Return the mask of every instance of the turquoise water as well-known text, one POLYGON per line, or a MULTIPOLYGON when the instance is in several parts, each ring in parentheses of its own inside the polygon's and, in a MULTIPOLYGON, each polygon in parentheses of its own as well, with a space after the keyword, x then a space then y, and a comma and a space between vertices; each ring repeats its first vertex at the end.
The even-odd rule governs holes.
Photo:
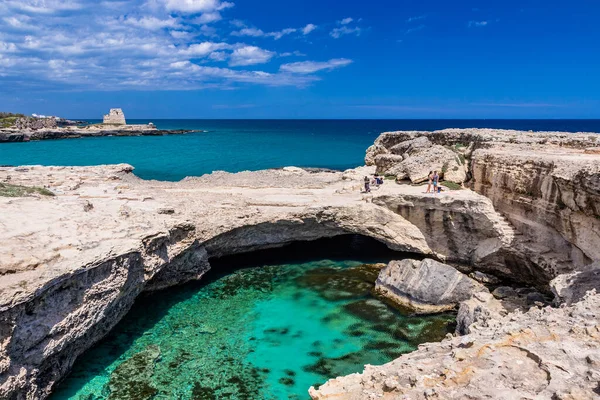
MULTIPOLYGON (((234 172, 291 166, 345 169, 363 165, 365 151, 381 132, 393 130, 432 130, 453 127, 467 128, 474 127, 506 128, 528 130, 591 131, 600 133, 600 121, 596 120, 153 120, 160 129, 197 129, 203 132, 180 135, 153 137, 111 137, 57 140, 26 143, 0 144, 0 165, 90 165, 128 163, 135 167, 137 175, 146 179, 179 180, 187 176, 197 176, 219 170, 234 172)), ((149 120, 131 120, 130 123, 147 123, 149 120)))
MULTIPOLYGON (((373 297, 372 292, 378 270, 363 259, 328 258, 271 264, 268 259, 252 264, 251 268, 231 269, 232 264, 239 264, 242 258, 217 264, 205 283, 192 284, 143 297, 108 337, 79 359, 71 374, 59 387, 51 400, 76 399, 80 400, 121 399, 308 399, 307 389, 312 385, 318 385, 333 377, 361 371, 365 364, 382 364, 416 348, 419 343, 439 340, 445 336, 454 317, 450 314, 422 317, 403 314, 373 297)), ((368 261, 381 261, 387 257, 383 256, 368 261)))

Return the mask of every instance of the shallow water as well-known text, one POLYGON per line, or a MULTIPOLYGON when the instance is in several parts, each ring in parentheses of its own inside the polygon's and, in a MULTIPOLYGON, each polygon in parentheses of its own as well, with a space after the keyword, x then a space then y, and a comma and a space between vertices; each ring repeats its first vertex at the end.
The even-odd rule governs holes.
POLYGON ((378 270, 364 261, 385 261, 384 255, 378 259, 322 259, 274 264, 264 260, 247 268, 230 270, 231 265, 217 266, 204 283, 197 283, 142 297, 127 316, 108 337, 79 359, 71 374, 59 387, 51 400, 66 399, 96 400, 103 399, 307 399, 310 385, 318 385, 336 376, 362 371, 365 364, 382 364, 416 348, 419 343, 440 340, 449 330, 455 315, 448 314, 420 317, 402 314, 372 296, 372 291, 378 270))

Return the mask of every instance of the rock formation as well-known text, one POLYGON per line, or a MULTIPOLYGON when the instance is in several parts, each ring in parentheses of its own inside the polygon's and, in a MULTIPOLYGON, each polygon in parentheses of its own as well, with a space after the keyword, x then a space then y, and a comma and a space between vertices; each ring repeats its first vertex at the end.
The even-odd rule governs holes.
POLYGON ((381 295, 389 299, 403 307, 420 314, 434 313, 452 310, 461 302, 469 299, 476 293, 488 290, 484 286, 463 274, 450 266, 431 259, 420 261, 408 259, 400 261, 393 261, 381 271, 376 282, 376 291, 381 295))
MULTIPOLYGON (((0 199, 0 248, 0 399, 45 399, 59 380, 67 374, 77 357, 99 340, 126 314, 138 294, 201 278, 211 265, 211 258, 344 234, 358 234, 374 238, 392 248, 451 263, 465 273, 486 272, 488 282, 497 278, 550 292, 550 280, 562 308, 544 308, 543 295, 532 290, 495 289, 497 299, 479 285, 460 275, 445 282, 467 282, 475 295, 459 304, 458 333, 469 335, 421 346, 419 350, 382 367, 368 367, 364 374, 335 379, 310 394, 317 399, 412 398, 594 398, 600 380, 598 315, 599 297, 594 263, 599 260, 600 173, 597 136, 584 134, 530 133, 484 130, 449 130, 437 132, 401 132, 382 135, 368 152, 366 162, 374 165, 344 172, 310 172, 296 168, 231 174, 221 172, 177 182, 141 181, 128 165, 92 167, 30 167, 0 168, 0 182, 46 188, 56 195, 0 199), (422 193, 425 188, 388 182, 370 194, 359 194, 362 178, 382 167, 395 168, 418 181, 422 170, 433 168, 406 161, 417 156, 434 164, 425 153, 435 145, 445 148, 442 167, 450 165, 450 152, 463 163, 467 189, 434 195, 422 193), (532 309, 524 313, 508 305, 512 291, 532 309)), ((406 285, 405 293, 413 297, 418 293, 406 285)), ((400 287, 404 280, 385 283, 400 287)), ((463 296, 446 302, 454 305, 463 296)), ((443 267, 443 275, 455 273, 443 267)))
POLYGON ((115 109, 110 109, 110 110, 109 114, 103 116, 103 123, 109 125, 126 125, 126 121, 122 109, 118 108, 113 108, 115 109))

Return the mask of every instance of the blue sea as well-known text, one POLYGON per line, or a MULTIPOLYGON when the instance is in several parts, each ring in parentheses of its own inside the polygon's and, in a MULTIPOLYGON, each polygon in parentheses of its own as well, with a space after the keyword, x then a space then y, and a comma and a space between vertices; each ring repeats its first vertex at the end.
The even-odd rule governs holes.
POLYGON ((600 132, 600 120, 129 120, 128 123, 155 123, 159 129, 194 129, 202 132, 180 135, 153 137, 108 137, 0 144, 0 165, 49 165, 78 166, 123 163, 133 164, 137 175, 145 179, 152 179, 176 181, 188 176, 198 176, 218 170, 233 172, 290 166, 328 168, 341 170, 362 165, 366 148, 371 145, 381 132, 395 130, 434 130, 448 128, 497 128, 540 131, 540 130, 600 132))

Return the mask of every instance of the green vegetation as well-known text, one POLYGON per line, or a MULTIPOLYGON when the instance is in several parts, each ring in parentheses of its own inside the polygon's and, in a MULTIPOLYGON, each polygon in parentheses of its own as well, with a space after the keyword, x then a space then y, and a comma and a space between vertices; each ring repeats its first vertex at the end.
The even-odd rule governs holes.
POLYGON ((4 183, 0 183, 0 197, 23 197, 28 196, 34 194, 39 194, 45 196, 55 196, 55 194, 47 189, 38 187, 29 187, 25 186, 15 185, 4 183))
POLYGON ((26 116, 25 115, 5 112, 0 112, 0 128, 7 128, 13 126, 15 122, 18 118, 22 118, 26 116))
POLYGON ((460 190, 462 189, 461 185, 460 185, 456 183, 447 181, 442 181, 444 182, 440 182, 440 185, 446 187, 451 190, 460 190))

